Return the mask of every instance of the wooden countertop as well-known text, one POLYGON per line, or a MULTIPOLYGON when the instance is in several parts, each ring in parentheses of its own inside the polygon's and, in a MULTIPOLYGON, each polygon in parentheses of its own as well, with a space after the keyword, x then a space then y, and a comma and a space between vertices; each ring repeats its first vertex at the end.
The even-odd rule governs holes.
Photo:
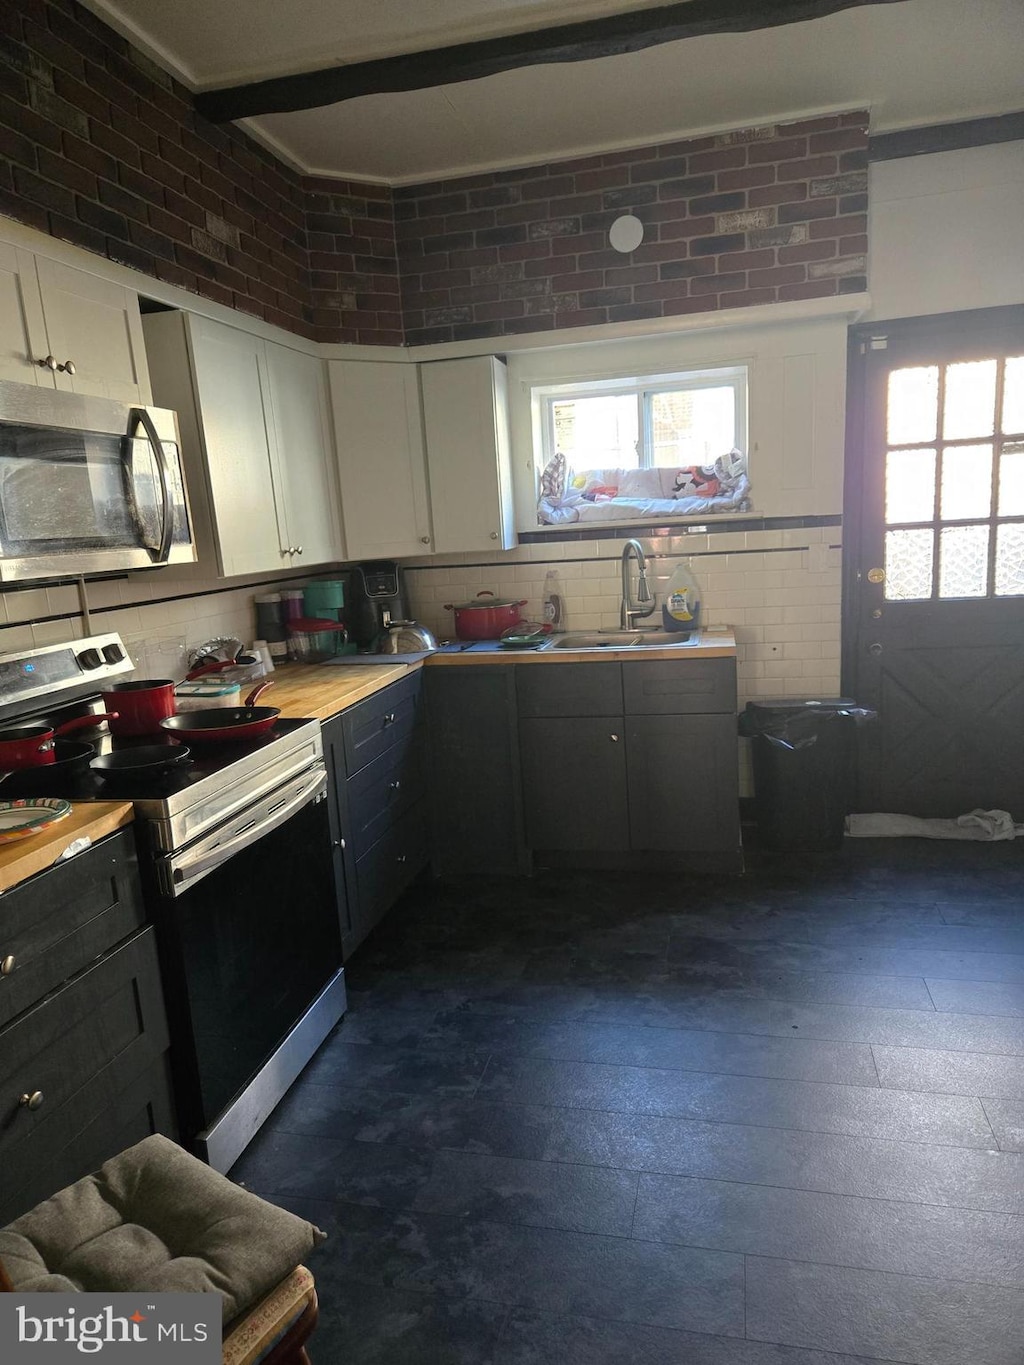
POLYGON ((52 866, 71 843, 86 836, 94 842, 131 822, 133 818, 133 808, 131 802, 89 802, 73 804, 72 813, 40 833, 17 841, 0 844, 0 893, 8 891, 27 878, 52 866))
POLYGON ((290 718, 307 717, 326 720, 403 677, 422 665, 417 661, 411 664, 332 665, 328 664, 284 664, 277 667, 272 675, 273 687, 260 699, 260 703, 281 708, 283 715, 290 718))
POLYGON ((425 660, 426 666, 505 665, 579 663, 618 661, 680 661, 714 658, 733 658, 737 655, 735 637, 731 628, 711 628, 704 631, 698 644, 691 646, 673 646, 638 649, 634 647, 575 650, 547 648, 518 650, 501 648, 479 652, 437 653, 425 660))
POLYGON ((440 653, 405 664, 398 662, 365 665, 283 664, 273 674, 274 688, 265 695, 265 704, 278 706, 286 717, 309 717, 326 720, 421 667, 582 663, 608 661, 680 661, 713 658, 735 658, 737 645, 731 628, 705 630, 699 645, 639 650, 632 648, 571 651, 547 649, 537 651, 496 649, 489 652, 466 652, 440 653))

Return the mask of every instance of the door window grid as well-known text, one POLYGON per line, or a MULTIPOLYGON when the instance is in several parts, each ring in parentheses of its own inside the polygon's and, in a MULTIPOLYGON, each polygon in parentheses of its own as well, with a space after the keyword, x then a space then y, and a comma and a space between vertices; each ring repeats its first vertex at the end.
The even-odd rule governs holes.
POLYGON ((903 601, 1024 595, 1024 356, 897 369, 889 374, 886 424, 885 497, 885 598, 891 601, 903 601))

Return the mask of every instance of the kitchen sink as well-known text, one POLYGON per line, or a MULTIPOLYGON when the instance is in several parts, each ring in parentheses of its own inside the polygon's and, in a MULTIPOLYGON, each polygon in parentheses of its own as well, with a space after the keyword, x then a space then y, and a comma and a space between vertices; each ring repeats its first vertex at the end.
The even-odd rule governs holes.
POLYGON ((700 633, 696 632, 682 640, 677 632, 644 629, 624 630, 606 629, 601 631, 582 633, 572 633, 556 636, 547 648, 571 650, 628 649, 679 648, 699 644, 700 633))

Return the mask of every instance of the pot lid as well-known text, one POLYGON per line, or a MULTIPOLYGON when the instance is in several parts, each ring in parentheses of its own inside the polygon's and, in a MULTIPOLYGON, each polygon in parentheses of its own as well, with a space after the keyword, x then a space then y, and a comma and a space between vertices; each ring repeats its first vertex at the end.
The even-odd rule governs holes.
POLYGON ((465 610, 520 607, 525 604, 522 599, 513 600, 503 599, 498 599, 491 594, 480 593, 474 600, 456 604, 448 609, 459 610, 465 610))

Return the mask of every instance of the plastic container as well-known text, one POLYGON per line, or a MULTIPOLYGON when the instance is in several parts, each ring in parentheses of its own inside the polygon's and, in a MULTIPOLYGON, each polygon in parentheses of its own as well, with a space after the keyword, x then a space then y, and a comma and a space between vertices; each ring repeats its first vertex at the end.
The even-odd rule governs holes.
POLYGON ((681 561, 676 567, 669 579, 662 608, 663 626, 665 630, 689 634, 699 629, 700 613, 700 589, 687 561, 681 561))
POLYGON ((237 682, 206 681, 198 680, 179 684, 175 689, 175 706, 177 712, 181 712, 219 707, 237 707, 241 705, 241 685, 237 682))
POLYGON ((296 662, 307 663, 324 662, 344 652, 347 644, 347 630, 337 622, 324 618, 299 617, 289 623, 289 643, 291 655, 296 662))
POLYGON ((856 724, 875 715, 847 698, 781 698, 748 703, 740 718, 740 734, 752 738, 755 802, 759 844, 766 849, 824 851, 839 848, 844 840, 845 819, 851 804, 856 724))
POLYGON ((311 617, 341 621, 345 602, 346 584, 344 580, 321 580, 307 585, 303 592, 304 613, 307 617, 311 617))

